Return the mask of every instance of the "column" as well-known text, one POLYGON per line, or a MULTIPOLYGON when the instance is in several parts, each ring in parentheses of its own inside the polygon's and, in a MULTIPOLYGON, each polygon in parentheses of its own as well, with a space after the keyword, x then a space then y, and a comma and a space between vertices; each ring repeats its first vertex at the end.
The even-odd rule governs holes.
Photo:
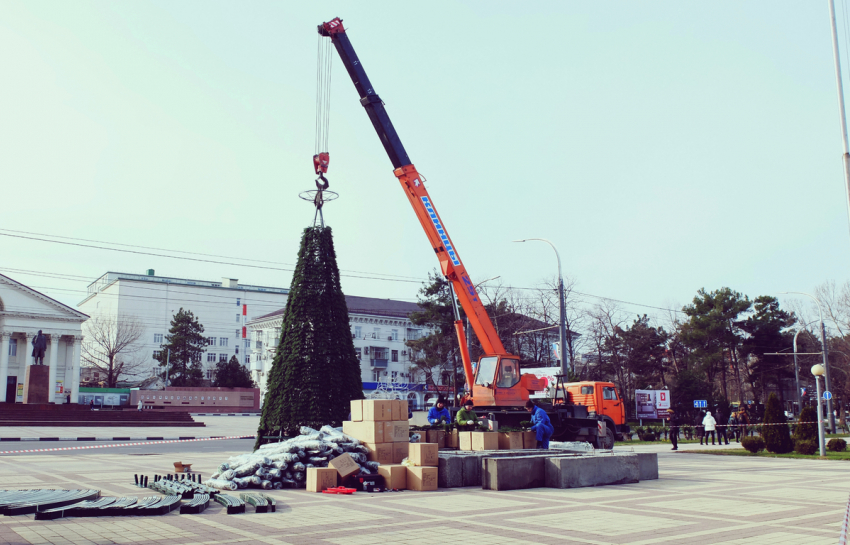
POLYGON ((72 371, 69 385, 71 389, 71 403, 78 404, 80 381, 80 365, 82 336, 74 336, 73 346, 72 367, 72 371))
POLYGON ((60 335, 57 333, 52 333, 50 340, 49 370, 48 389, 48 403, 55 403, 55 388, 58 363, 58 356, 60 335))
POLYGON ((0 402, 6 402, 6 386, 8 373, 9 351, 11 332, 2 331, 0 334, 0 402))
POLYGON ((32 341, 36 334, 26 333, 23 345, 23 354, 18 350, 18 361, 20 362, 18 365, 20 375, 19 380, 23 382, 26 372, 26 367, 32 365, 33 361, 33 357, 31 356, 32 350, 32 341))

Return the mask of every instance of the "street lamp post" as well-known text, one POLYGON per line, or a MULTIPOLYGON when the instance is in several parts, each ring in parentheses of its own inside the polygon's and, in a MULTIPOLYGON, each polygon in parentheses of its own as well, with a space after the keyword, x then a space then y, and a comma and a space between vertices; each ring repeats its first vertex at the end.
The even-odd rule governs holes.
MULTIPOLYGON (((531 238, 513 241, 516 242, 524 242, 532 240, 547 242, 554 250, 557 258, 558 266, 559 288, 559 304, 560 312, 559 335, 559 351, 561 374, 566 376, 568 368, 566 358, 566 314, 565 309, 564 286, 560 256, 554 244, 550 240, 539 238, 531 238)), ((574 365, 573 367, 573 373, 575 373, 574 365)))
MULTIPOLYGON (((822 349, 823 363, 825 382, 825 387, 827 391, 831 391, 831 385, 828 360, 828 349, 826 339, 825 327, 822 309, 820 302, 816 297, 804 292, 780 292, 784 294, 795 294, 804 295, 810 298, 816 302, 819 311, 821 331, 822 349)), ((835 421, 832 406, 831 398, 827 400, 827 410, 829 422, 829 426, 832 434, 836 432, 835 421)))
POLYGON ((795 374, 796 388, 797 408, 797 414, 801 413, 802 407, 801 390, 800 386, 799 373, 799 368, 797 358, 797 337, 802 330, 803 329, 798 329, 794 336, 793 343, 794 360, 795 374))
POLYGON ((824 366, 820 364, 816 364, 811 369, 812 374, 815 376, 816 382, 817 406, 818 429, 819 439, 818 437, 819 444, 820 456, 825 456, 825 445, 823 419, 821 398, 822 398, 820 379, 825 372, 824 366))

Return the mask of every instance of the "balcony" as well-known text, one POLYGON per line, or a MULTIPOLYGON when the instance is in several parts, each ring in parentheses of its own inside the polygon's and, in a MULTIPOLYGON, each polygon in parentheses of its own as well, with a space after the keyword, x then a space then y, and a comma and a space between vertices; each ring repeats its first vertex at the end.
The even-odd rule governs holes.
POLYGON ((250 364, 249 365, 249 369, 253 371, 262 371, 263 369, 263 362, 258 360, 259 359, 251 358, 250 364))
POLYGON ((388 359, 371 359, 371 366, 374 368, 387 368, 388 364, 388 359))

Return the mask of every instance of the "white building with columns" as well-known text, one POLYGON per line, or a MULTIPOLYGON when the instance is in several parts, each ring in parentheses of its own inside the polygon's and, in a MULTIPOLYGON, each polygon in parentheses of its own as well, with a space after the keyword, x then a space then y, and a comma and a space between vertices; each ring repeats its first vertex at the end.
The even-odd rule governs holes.
POLYGON ((71 399, 75 404, 79 390, 82 325, 88 316, 10 278, 0 274, 0 388, 0 402, 14 403, 22 400, 22 392, 27 366, 33 364, 31 341, 40 330, 47 336, 48 344, 43 363, 49 366, 49 384, 54 385, 55 392, 51 403, 65 403, 68 392, 72 393, 71 399))

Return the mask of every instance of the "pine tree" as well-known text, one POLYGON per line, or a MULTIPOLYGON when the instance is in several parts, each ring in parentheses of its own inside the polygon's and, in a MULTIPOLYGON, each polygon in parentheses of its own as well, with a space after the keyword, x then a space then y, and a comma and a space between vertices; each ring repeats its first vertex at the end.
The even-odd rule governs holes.
MULTIPOLYGON (((170 386, 191 387, 200 386, 203 380, 203 370, 201 364, 201 356, 206 351, 207 339, 203 336, 204 326, 200 324, 191 311, 181 309, 173 316, 169 333, 165 337, 166 342, 161 345, 160 355, 155 357, 163 369, 168 364, 167 376, 170 386)), ((166 372, 162 371, 161 376, 166 378, 166 372)))
POLYGON ((796 426, 793 436, 793 440, 808 440, 817 441, 818 437, 817 412, 815 407, 808 406, 803 408, 799 416, 799 422, 802 422, 796 426))
POLYGON ((793 447, 786 418, 780 402, 775 393, 771 393, 766 404, 763 422, 764 425, 761 433, 764 439, 766 449, 773 453, 787 453, 792 451, 793 447))
POLYGON ((215 375, 212 386, 216 387, 237 388, 256 388, 256 385, 251 377, 250 371, 238 361, 237 357, 234 355, 227 361, 221 361, 216 364, 215 375))
POLYGON ((293 277, 284 314, 279 344, 269 373, 268 384, 255 448, 264 443, 263 437, 281 434, 285 436, 297 435, 301 426, 319 427, 325 425, 339 426, 350 412, 350 400, 363 398, 361 372, 350 332, 347 306, 341 288, 331 229, 327 227, 312 227, 304 230, 295 271, 293 277))

